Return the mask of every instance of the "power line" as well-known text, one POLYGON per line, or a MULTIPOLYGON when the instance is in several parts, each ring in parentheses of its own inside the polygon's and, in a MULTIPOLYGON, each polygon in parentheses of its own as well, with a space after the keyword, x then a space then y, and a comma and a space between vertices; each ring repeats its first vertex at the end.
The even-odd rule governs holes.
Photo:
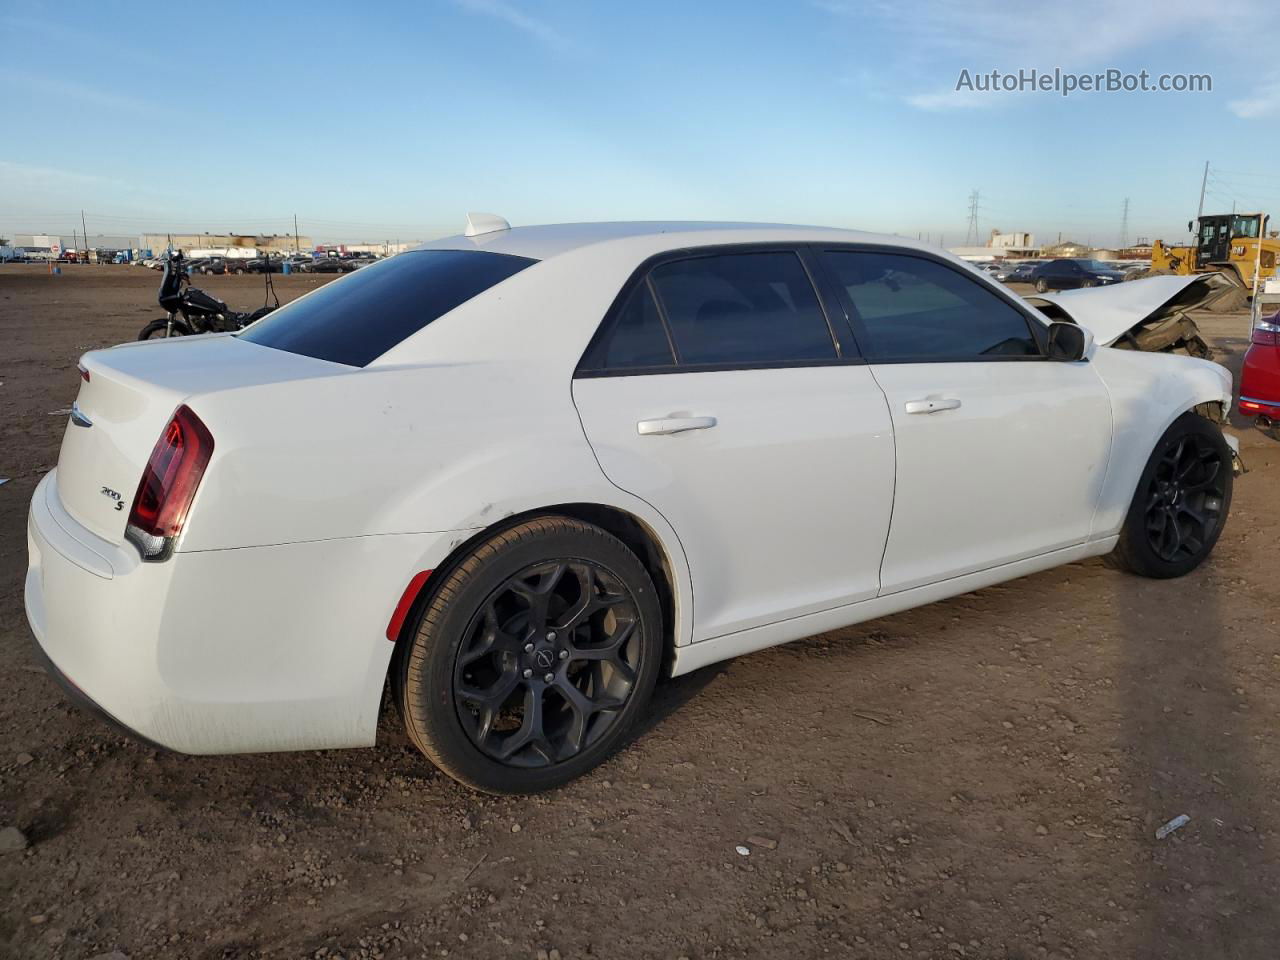
POLYGON ((975 188, 969 196, 969 215, 965 246, 978 246, 980 241, 978 226, 978 216, 980 195, 979 190, 975 188))

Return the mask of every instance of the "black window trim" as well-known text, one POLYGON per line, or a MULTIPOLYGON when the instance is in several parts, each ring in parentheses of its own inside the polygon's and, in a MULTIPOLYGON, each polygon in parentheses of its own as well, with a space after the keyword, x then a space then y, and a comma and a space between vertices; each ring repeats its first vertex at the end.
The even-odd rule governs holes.
POLYGON ((1038 362, 1050 360, 1047 351, 1047 322, 1032 312, 1029 307, 1021 303, 1006 289, 980 277, 975 277, 947 258, 916 248, 874 243, 821 243, 810 244, 817 262, 824 272, 840 304, 855 340, 866 335, 852 302, 821 256, 824 252, 865 252, 904 256, 927 261, 946 268, 961 277, 982 287, 1021 315, 1039 352, 1034 355, 993 355, 966 357, 924 355, 898 359, 872 359, 863 361, 871 365, 938 363, 1038 362))
POLYGON ((865 361, 858 352, 843 308, 833 298, 828 279, 807 243, 782 241, 721 244, 673 249, 649 257, 634 270, 609 307, 579 360, 574 373, 576 379, 673 374, 846 365, 865 365, 865 361), (754 253, 790 253, 798 258, 814 292, 832 341, 835 356, 823 359, 689 364, 681 363, 678 349, 671 331, 666 308, 651 278, 652 269, 667 263, 720 256, 754 253), (599 342, 611 334, 632 293, 642 283, 646 284, 655 303, 675 363, 648 367, 584 368, 583 363, 597 348, 599 342), (836 322, 837 316, 845 317, 846 324, 836 322))

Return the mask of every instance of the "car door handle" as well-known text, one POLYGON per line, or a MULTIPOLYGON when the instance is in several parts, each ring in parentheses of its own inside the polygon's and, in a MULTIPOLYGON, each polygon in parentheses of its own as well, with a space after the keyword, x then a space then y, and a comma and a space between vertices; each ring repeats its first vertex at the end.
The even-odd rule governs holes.
POLYGON ((909 414, 929 414, 961 407, 961 400, 953 398, 925 398, 923 399, 907 401, 905 405, 905 411, 909 414))
POLYGON ((642 420, 637 423, 637 431, 641 436, 675 434, 684 432, 711 428, 717 426, 717 419, 711 415, 701 417, 673 418, 665 418, 642 420))

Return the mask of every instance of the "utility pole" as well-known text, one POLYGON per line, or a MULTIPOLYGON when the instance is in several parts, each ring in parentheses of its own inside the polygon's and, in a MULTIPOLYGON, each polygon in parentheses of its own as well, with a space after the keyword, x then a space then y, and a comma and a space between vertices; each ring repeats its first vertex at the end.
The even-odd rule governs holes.
POLYGON ((1209 170, 1209 161, 1206 161, 1202 178, 1202 185, 1197 213, 1197 230, 1198 228, 1198 222, 1203 213, 1204 200, 1207 184, 1207 178, 1209 170))
POLYGON ((295 253, 300 252, 300 249, 298 235, 298 225, 296 213, 294 215, 294 221, 295 253))
POLYGON ((1125 198, 1123 205, 1123 209, 1120 233, 1119 249, 1124 250, 1128 245, 1128 230, 1129 198, 1125 198))
POLYGON ((974 189, 969 196, 969 215, 965 246, 975 246, 979 244, 978 227, 978 215, 980 194, 978 190, 974 189))
POLYGON ((85 227, 85 221, 84 212, 82 208, 81 212, 82 226, 82 232, 84 239, 84 243, 86 258, 87 262, 88 249, 87 234, 87 227, 85 227))

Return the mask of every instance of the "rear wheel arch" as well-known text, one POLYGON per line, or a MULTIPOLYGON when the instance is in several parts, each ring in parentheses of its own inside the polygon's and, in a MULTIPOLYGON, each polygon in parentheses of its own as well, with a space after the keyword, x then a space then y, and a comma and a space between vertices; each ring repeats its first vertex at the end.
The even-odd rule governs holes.
MULTIPOLYGON (((677 616, 682 606, 683 593, 679 590, 677 568, 670 555, 670 549, 655 530, 642 519, 619 507, 595 503, 564 503, 537 508, 510 515, 476 532, 453 548, 443 561, 436 565, 413 599, 394 639, 395 649, 389 669, 394 669, 416 633, 417 625, 439 586, 481 544, 506 530, 540 517, 567 517, 597 526, 618 539, 637 557, 648 573, 658 593, 664 624, 664 668, 669 668, 679 630, 677 616)), ((416 571, 409 571, 405 582, 409 583, 416 571)))

